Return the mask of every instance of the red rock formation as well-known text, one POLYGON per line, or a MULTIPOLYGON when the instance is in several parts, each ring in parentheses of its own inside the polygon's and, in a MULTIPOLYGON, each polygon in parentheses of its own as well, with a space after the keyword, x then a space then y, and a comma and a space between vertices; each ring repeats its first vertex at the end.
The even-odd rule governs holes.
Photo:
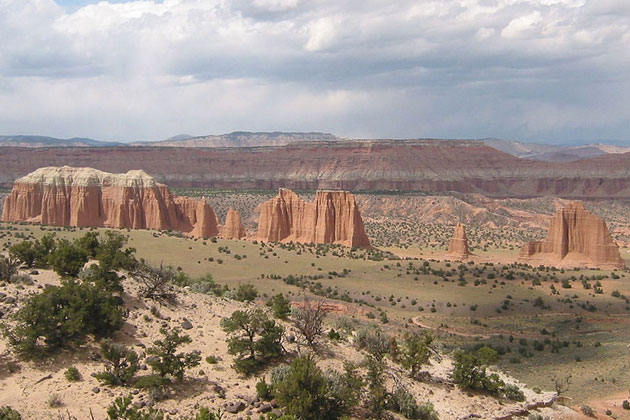
POLYGON ((461 259, 465 259, 469 258, 472 254, 469 250, 468 245, 465 225, 458 223, 455 229, 454 234, 452 238, 449 243, 449 248, 448 255, 453 258, 461 259))
POLYGON ((143 171, 130 171, 125 174, 110 174, 90 168, 74 168, 65 166, 41 168, 15 182, 12 192, 7 197, 3 205, 2 221, 7 222, 23 221, 58 226, 85 226, 142 229, 177 230, 196 237, 209 237, 218 235, 217 219, 213 210, 204 199, 198 200, 188 197, 178 197, 172 194, 166 186, 158 183, 150 176, 143 171))
POLYGON ((520 257, 523 262, 550 264, 564 266, 585 266, 603 268, 624 268, 625 264, 620 255, 618 247, 613 241, 606 224, 602 219, 586 211, 582 202, 572 202, 557 212, 552 219, 547 237, 544 241, 525 243, 521 250, 520 257))
POLYGON ((241 219, 240 214, 231 207, 227 212, 225 225, 220 227, 220 237, 227 239, 242 239, 245 235, 245 231, 241 219))
POLYGON ((256 239, 275 242, 330 243, 354 247, 370 247, 361 216, 353 195, 344 191, 317 191, 315 201, 310 203, 303 201, 292 191, 285 189, 280 189, 278 196, 262 204, 260 214, 256 239))

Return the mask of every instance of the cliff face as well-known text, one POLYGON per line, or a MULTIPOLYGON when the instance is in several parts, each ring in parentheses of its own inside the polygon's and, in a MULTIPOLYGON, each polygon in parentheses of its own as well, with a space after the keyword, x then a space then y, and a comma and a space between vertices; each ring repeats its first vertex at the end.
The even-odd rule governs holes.
POLYGON ((120 147, 92 148, 0 148, 0 184, 9 185, 16 179, 42 166, 59 165, 85 166, 118 173, 140 168, 172 186, 189 187, 271 190, 286 188, 309 190, 326 189, 339 189, 357 191, 455 191, 463 193, 477 193, 491 197, 532 197, 552 195, 567 198, 599 197, 603 198, 626 197, 630 195, 630 154, 609 155, 571 163, 548 163, 520 159, 476 142, 427 140, 423 141, 375 141, 303 142, 276 147, 229 148, 120 147))
POLYGON ((526 243, 521 250, 520 259, 525 262, 532 263, 538 263, 553 264, 565 266, 586 266, 604 268, 624 268, 625 264, 620 255, 618 247, 613 241, 606 224, 602 219, 586 211, 581 202, 573 202, 558 211, 551 221, 548 235, 544 241, 526 243))
POLYGON ((143 171, 130 171, 125 174, 110 174, 90 168, 74 168, 65 166, 41 168, 15 182, 13 189, 5 199, 2 215, 2 221, 7 222, 25 221, 57 226, 104 227, 142 229, 174 230, 198 237, 209 237, 218 235, 217 219, 213 210, 205 201, 186 197, 178 197, 172 194, 166 186, 158 183, 150 176, 143 171))
POLYGON ((455 229, 454 234, 449 243, 449 248, 448 252, 449 256, 459 259, 465 259, 469 258, 472 254, 469 250, 467 240, 466 229, 464 225, 458 223, 455 229))
POLYGON ((231 208, 227 212, 225 225, 220 227, 220 237, 227 239, 242 239, 245 235, 245 230, 243 226, 241 218, 238 212, 231 208))
POLYGON ((326 243, 339 244, 352 247, 370 247, 361 216, 353 195, 344 191, 317 191, 315 201, 310 203, 303 201, 292 191, 285 189, 280 189, 278 196, 262 204, 260 214, 256 239, 265 241, 313 243, 326 243))

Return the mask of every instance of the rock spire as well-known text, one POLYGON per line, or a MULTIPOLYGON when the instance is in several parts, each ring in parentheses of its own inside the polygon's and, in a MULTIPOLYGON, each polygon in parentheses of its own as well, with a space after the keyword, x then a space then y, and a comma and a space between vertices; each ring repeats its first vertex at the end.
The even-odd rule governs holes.
POLYGON ((454 234, 449 243, 448 256, 458 259, 465 259, 469 258, 473 254, 469 251, 465 224, 458 223, 455 229, 454 234))

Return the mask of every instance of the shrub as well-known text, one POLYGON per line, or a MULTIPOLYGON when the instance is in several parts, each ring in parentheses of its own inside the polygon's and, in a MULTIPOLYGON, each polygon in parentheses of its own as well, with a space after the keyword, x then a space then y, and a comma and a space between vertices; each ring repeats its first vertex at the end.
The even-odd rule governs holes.
POLYGON ((525 396, 523 392, 515 385, 511 384, 507 384, 501 389, 501 393, 507 398, 514 401, 520 402, 525 401, 525 396))
POLYGON ((273 398, 272 391, 272 390, 269 384, 267 384, 264 378, 260 378, 262 379, 260 381, 256 383, 256 388, 257 396, 261 399, 265 401, 269 401, 273 398))
POLYGON ((123 292, 123 287, 121 281, 121 279, 115 271, 107 270, 99 264, 92 264, 78 274, 81 281, 95 284, 96 286, 108 291, 120 293, 123 292))
POLYGON ((99 238, 99 234, 95 231, 91 231, 86 233, 85 235, 75 240, 75 245, 80 248, 91 258, 95 258, 100 246, 99 238))
POLYGON ((408 419, 415 420, 437 420, 440 418, 435 411, 432 404, 429 403, 425 405, 421 406, 418 405, 413 395, 405 388, 401 386, 393 393, 389 401, 389 405, 392 410, 399 413, 408 419))
POLYGON ((410 376, 415 378, 421 367, 429 362, 432 352, 431 346, 433 342, 434 338, 432 333, 428 332, 424 334, 406 334, 403 342, 401 358, 401 365, 405 368, 410 370, 410 376))
POLYGON ((276 324, 274 320, 269 318, 261 308, 244 311, 236 311, 228 318, 223 319, 221 323, 223 330, 229 334, 228 343, 228 353, 236 356, 234 368, 241 373, 250 374, 254 372, 268 361, 281 355, 282 351, 281 340, 284 330, 282 326, 276 324))
POLYGON ((470 353, 459 351, 454 354, 454 368, 451 374, 452 380, 462 388, 467 389, 487 391, 494 394, 499 394, 501 388, 505 385, 496 374, 487 374, 486 370, 487 360, 476 352, 470 353))
POLYGON ((210 355, 205 358, 207 359, 205 359, 208 364, 216 364, 218 363, 218 359, 217 357, 213 355, 210 355))
POLYGON ((150 299, 167 301, 171 302, 175 300, 176 295, 173 289, 173 282, 176 275, 175 271, 170 267, 155 267, 142 260, 130 271, 131 276, 140 283, 139 292, 141 297, 150 299))
POLYGON ((630 402, 628 400, 624 400, 622 403, 622 408, 626 410, 630 410, 630 402))
POLYGON ((284 412, 303 420, 328 419, 338 419, 343 413, 339 400, 329 392, 329 382, 317 365, 311 355, 297 358, 291 363, 289 372, 283 381, 274 386, 274 393, 279 404, 284 407, 284 412))
POLYGON ((99 261, 99 265, 105 270, 110 271, 115 271, 123 269, 132 272, 138 263, 135 257, 136 248, 123 248, 127 243, 127 237, 120 233, 115 231, 106 231, 98 247, 94 250, 95 258, 99 261))
POLYGON ((47 401, 49 407, 52 408, 58 408, 62 406, 63 406, 63 402, 59 394, 55 393, 49 395, 49 397, 47 401))
POLYGON ((0 407, 0 420, 22 420, 21 414, 19 412, 8 406, 2 406, 4 407, 0 407))
POLYGON ((291 311, 290 301, 284 297, 285 296, 281 293, 272 297, 268 303, 272 310, 274 318, 285 319, 290 315, 291 311))
POLYGON ((355 340, 355 345, 360 349, 364 349, 371 355, 380 360, 389 352, 390 340, 389 336, 383 333, 378 328, 362 328, 357 333, 355 340))
POLYGON ((80 373, 76 367, 72 366, 67 369, 64 373, 64 377, 70 382, 75 382, 80 381, 81 377, 80 373))
POLYGON ((341 339, 341 335, 336 330, 331 328, 328 333, 327 335, 330 340, 337 341, 341 339))
POLYGON ((167 394, 167 388, 172 382, 167 378, 162 377, 157 374, 151 374, 139 377, 138 377, 135 383, 135 387, 140 389, 147 390, 151 398, 155 401, 159 401, 165 398, 167 394))
POLYGON ((246 283, 244 284, 240 284, 235 292, 234 299, 243 302, 249 302, 255 300, 258 296, 258 291, 252 284, 246 283))
POLYGON ((207 407, 201 407, 198 412, 192 420, 221 420, 223 417, 223 413, 219 410, 215 412, 210 411, 207 407))
POLYGON ((96 378, 104 384, 118 386, 125 386, 130 383, 140 368, 138 356, 136 352, 122 344, 112 342, 111 340, 104 340, 100 346, 100 352, 106 364, 106 370, 95 375, 96 378))
POLYGON ((18 260, 29 268, 33 266, 38 253, 34 243, 31 241, 23 241, 19 243, 14 245, 9 248, 9 255, 13 258, 18 260))
POLYGON ((61 276, 76 277, 82 269, 85 264, 88 260, 88 254, 82 249, 65 239, 60 239, 48 257, 48 262, 55 272, 61 276))
POLYGON ((220 285, 215 282, 211 274, 209 273, 201 277, 191 280, 190 281, 190 286, 192 291, 196 293, 211 294, 217 296, 222 296, 230 289, 225 285, 220 285))
POLYGON ((199 352, 195 351, 187 353, 177 353, 177 348, 183 344, 191 343, 192 341, 188 335, 180 335, 180 330, 176 328, 171 330, 162 327, 160 331, 164 339, 154 341, 154 345, 147 350, 147 354, 155 357, 147 360, 147 364, 153 368, 151 369, 163 378, 171 376, 179 381, 183 380, 185 370, 199 365, 201 358, 199 352))
POLYGON ((371 355, 366 358, 365 364, 367 371, 367 385, 368 391, 367 408, 373 418, 378 419, 382 418, 386 408, 388 394, 384 384, 384 371, 385 365, 383 360, 371 355))
POLYGON ((41 294, 30 297, 15 315, 16 325, 14 329, 8 331, 7 336, 11 345, 17 353, 26 358, 33 358, 50 351, 54 351, 72 344, 82 342, 88 334, 98 338, 107 337, 119 329, 123 323, 123 317, 120 305, 120 299, 115 297, 109 292, 91 284, 80 284, 73 281, 66 281, 60 287, 52 286, 45 288, 41 294))
POLYGON ((117 397, 107 409, 108 420, 163 420, 165 417, 164 413, 160 410, 152 409, 154 408, 142 409, 137 407, 132 404, 130 396, 123 397, 117 397))
POLYGON ((0 280, 10 282, 12 278, 18 271, 19 261, 11 257, 0 256, 0 280))
POLYGON ((294 317, 295 326, 310 347, 314 347, 323 334, 323 322, 326 315, 324 308, 324 301, 320 300, 316 302, 312 302, 311 300, 305 299, 302 306, 296 310, 294 317))
POLYGON ((584 415, 585 415, 589 417, 595 417, 595 410, 591 407, 587 405, 582 405, 580 409, 584 415))

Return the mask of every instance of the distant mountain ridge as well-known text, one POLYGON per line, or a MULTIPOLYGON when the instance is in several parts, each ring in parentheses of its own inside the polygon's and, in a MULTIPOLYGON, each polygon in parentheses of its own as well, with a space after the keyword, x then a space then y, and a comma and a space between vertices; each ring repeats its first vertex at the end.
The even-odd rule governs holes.
POLYGON ((238 131, 227 134, 213 135, 190 137, 186 135, 178 135, 166 140, 154 142, 136 142, 130 145, 135 146, 174 147, 211 147, 215 148, 232 147, 254 147, 277 146, 284 146, 296 142, 337 141, 342 140, 334 135, 329 133, 311 132, 253 132, 238 131))
POLYGON ((11 136, 0 136, 0 146, 7 147, 29 147, 33 148, 48 147, 97 147, 120 146, 124 146, 125 143, 100 141, 88 138, 76 138, 62 139, 45 136, 23 135, 13 135, 11 136))

